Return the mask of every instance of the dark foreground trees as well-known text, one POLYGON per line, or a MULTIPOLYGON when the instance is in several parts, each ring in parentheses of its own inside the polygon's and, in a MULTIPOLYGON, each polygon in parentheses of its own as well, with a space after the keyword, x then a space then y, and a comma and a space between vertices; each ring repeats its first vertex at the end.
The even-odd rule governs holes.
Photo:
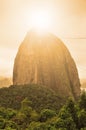
POLYGON ((58 110, 46 109, 43 108, 40 112, 37 112, 36 110, 32 108, 32 102, 27 99, 29 98, 25 98, 21 103, 21 108, 18 110, 11 109, 9 108, 5 109, 4 107, 0 107, 0 130, 86 130, 86 93, 84 92, 81 96, 78 102, 76 103, 74 102, 72 98, 69 98, 66 103, 60 110, 58 113, 58 110))

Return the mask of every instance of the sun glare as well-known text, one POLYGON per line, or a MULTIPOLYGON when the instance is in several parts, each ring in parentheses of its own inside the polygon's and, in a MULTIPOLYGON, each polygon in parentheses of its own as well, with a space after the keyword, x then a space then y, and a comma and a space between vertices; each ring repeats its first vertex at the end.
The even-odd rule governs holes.
POLYGON ((31 15, 30 19, 32 28, 35 28, 39 30, 47 30, 51 27, 52 21, 50 13, 45 11, 41 11, 37 12, 33 12, 31 15))

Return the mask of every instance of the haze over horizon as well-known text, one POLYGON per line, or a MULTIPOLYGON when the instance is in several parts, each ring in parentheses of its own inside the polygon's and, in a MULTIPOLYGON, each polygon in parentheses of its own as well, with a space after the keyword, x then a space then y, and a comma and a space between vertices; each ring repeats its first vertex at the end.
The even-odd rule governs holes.
POLYGON ((75 61, 79 71, 79 77, 82 78, 86 78, 86 1, 84 0, 49 0, 23 0, 0 0, 0 75, 3 76, 12 76, 12 75, 14 60, 15 57, 18 49, 28 30, 29 31, 31 29, 31 25, 29 17, 30 13, 32 10, 36 10, 40 4, 40 6, 39 11, 41 7, 47 10, 51 10, 53 17, 53 22, 51 27, 49 30, 50 32, 55 34, 56 36, 61 38, 61 39, 66 45, 71 53, 71 54, 75 61))

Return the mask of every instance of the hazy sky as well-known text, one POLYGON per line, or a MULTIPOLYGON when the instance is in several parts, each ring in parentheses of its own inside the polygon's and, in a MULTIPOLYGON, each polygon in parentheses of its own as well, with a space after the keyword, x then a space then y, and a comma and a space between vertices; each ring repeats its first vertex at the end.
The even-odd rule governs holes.
POLYGON ((37 10, 41 10, 41 8, 45 10, 51 10, 52 12, 52 18, 53 20, 52 25, 49 31, 50 31, 55 34, 63 40, 69 49, 77 65, 79 72, 80 78, 86 78, 86 32, 86 0, 0 0, 0 75, 7 76, 12 76, 13 64, 15 56, 17 52, 18 48, 20 44, 24 38, 26 33, 30 30, 30 13, 31 11, 35 12, 37 10))

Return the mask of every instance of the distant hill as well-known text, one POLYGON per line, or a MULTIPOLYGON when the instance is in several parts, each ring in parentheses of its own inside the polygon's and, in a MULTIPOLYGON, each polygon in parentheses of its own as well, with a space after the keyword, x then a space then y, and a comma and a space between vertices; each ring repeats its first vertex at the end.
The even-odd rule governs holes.
POLYGON ((4 87, 8 87, 8 86, 12 85, 12 79, 10 78, 0 76, 0 88, 4 87))
POLYGON ((82 88, 86 88, 86 81, 82 83, 82 88))
POLYGON ((81 89, 86 91, 86 79, 81 79, 81 89))
POLYGON ((28 98, 31 102, 32 100, 32 109, 33 107, 36 111, 40 110, 39 111, 44 108, 44 109, 48 108, 50 109, 59 110, 61 106, 65 103, 66 100, 64 96, 62 97, 59 95, 58 95, 52 90, 43 86, 38 85, 34 85, 34 84, 32 85, 15 86, 11 86, 8 88, 1 88, 0 91, 0 106, 2 106, 6 108, 8 108, 19 109, 21 105, 21 101, 25 99, 26 98, 28 98))

